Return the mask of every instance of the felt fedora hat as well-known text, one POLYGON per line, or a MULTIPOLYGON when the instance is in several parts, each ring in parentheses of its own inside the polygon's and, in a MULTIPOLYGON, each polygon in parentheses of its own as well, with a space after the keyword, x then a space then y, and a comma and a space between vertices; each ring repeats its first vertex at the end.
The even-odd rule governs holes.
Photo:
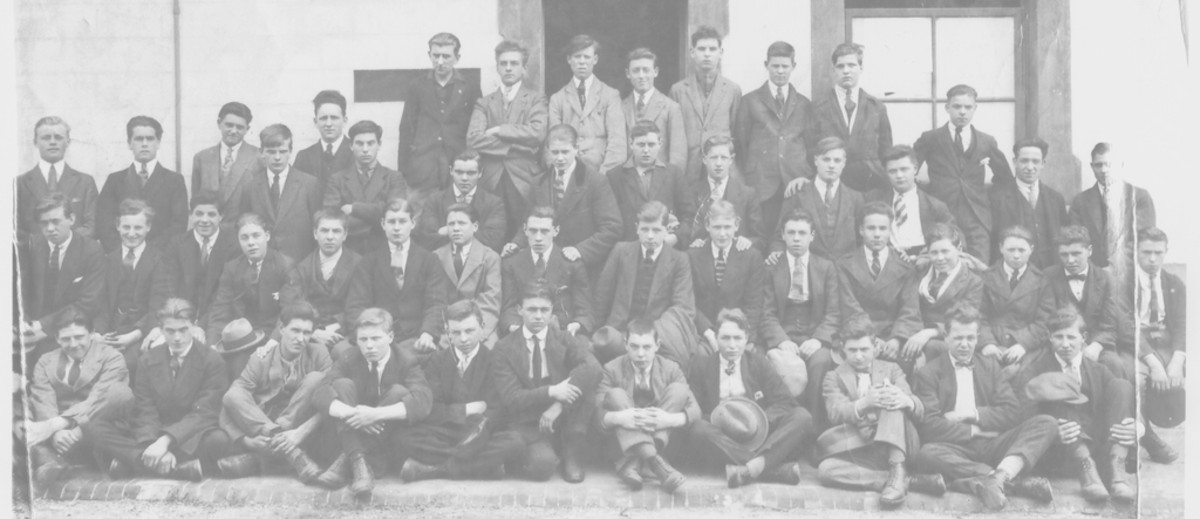
POLYGON ((244 318, 239 318, 228 323, 222 331, 220 340, 214 345, 215 349, 223 355, 230 355, 256 348, 262 344, 267 338, 263 332, 254 330, 250 322, 244 318))
POLYGON ((734 397, 722 401, 714 408, 710 416, 710 422, 729 438, 751 451, 757 451, 767 440, 769 424, 765 411, 754 401, 743 397, 734 397))

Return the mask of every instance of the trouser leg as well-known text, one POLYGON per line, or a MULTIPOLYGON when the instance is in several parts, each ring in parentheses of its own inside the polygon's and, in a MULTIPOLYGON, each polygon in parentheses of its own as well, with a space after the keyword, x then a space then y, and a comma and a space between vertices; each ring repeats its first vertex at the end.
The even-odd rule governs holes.
MULTIPOLYGON (((994 467, 1007 457, 1018 456, 1023 459, 1025 467, 1034 467, 1049 448, 1058 441, 1058 427, 1056 418, 1044 414, 1032 417, 994 438, 975 440, 979 443, 976 449, 980 460, 994 467)), ((1010 474, 1014 477, 1018 474, 1010 474)))
POLYGON ((889 446, 877 443, 871 446, 829 457, 821 461, 818 466, 818 478, 821 483, 828 486, 879 491, 883 488, 889 476, 888 453, 889 446))
POLYGON ((812 417, 804 407, 795 407, 791 412, 780 416, 770 422, 770 432, 761 452, 764 459, 764 471, 768 472, 774 468, 784 463, 796 460, 798 447, 805 438, 809 436, 812 430, 812 417))
POLYGON ((836 367, 832 357, 832 350, 824 345, 807 359, 808 380, 804 392, 801 396, 801 403, 809 412, 813 420, 814 427, 820 432, 829 427, 825 406, 822 385, 826 374, 836 367))
POLYGON ((85 437, 89 438, 96 452, 107 457, 118 459, 129 467, 141 467, 140 456, 146 446, 138 444, 134 437, 132 429, 123 419, 110 419, 108 420, 96 420, 80 426, 85 437))
POLYGON ((917 469, 922 472, 939 473, 949 480, 954 480, 985 475, 991 472, 992 467, 979 461, 977 452, 969 445, 963 445, 941 442, 923 444, 914 457, 914 462, 917 469))
POLYGON ((472 452, 464 451, 455 452, 447 462, 447 468, 450 475, 453 479, 476 478, 484 477, 494 472, 496 468, 512 460, 519 458, 525 449, 525 444, 519 433, 511 430, 493 431, 483 447, 472 452))
POLYGON ((691 442, 695 452, 705 460, 706 464, 722 464, 729 463, 742 465, 757 456, 755 452, 745 448, 740 444, 727 437, 719 428, 706 420, 699 420, 693 424, 689 431, 691 442))
POLYGON ((303 377, 299 385, 288 401, 286 405, 275 421, 282 430, 292 430, 312 417, 315 411, 310 402, 312 393, 321 385, 325 375, 320 372, 310 372, 303 377))

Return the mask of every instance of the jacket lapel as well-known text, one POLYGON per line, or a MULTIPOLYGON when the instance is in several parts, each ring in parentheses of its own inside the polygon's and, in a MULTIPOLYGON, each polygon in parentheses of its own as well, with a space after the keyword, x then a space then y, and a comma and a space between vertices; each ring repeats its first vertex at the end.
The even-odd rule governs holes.
POLYGON ((857 386, 857 374, 853 368, 847 363, 843 363, 842 365, 838 366, 837 371, 840 377, 850 399, 853 400, 860 398, 857 386))
POLYGON ((700 86, 694 76, 689 76, 685 81, 685 99, 689 108, 694 112, 696 116, 702 123, 702 127, 707 125, 705 118, 705 108, 703 104, 703 96, 700 86))
MULTIPOLYGON (((286 181, 279 198, 278 206, 276 210, 277 215, 282 217, 288 215, 289 210, 294 201, 299 195, 300 188, 297 184, 304 178, 294 174, 296 170, 294 169, 289 174, 290 178, 286 181)), ((277 219, 276 228, 279 224, 277 219)))
POLYGON ((466 281, 472 278, 474 271, 480 268, 482 264, 483 251, 484 245, 476 239, 472 241, 467 257, 464 260, 463 274, 459 279, 457 284, 460 289, 464 287, 466 281))
MULTIPOLYGON (((701 260, 696 266, 699 273, 700 282, 707 283, 711 281, 716 290, 716 294, 719 298, 720 290, 720 285, 716 283, 715 274, 715 259, 712 255, 712 249, 711 240, 707 240, 699 252, 701 260)), ((729 272, 729 259, 727 256, 727 264, 726 277, 728 277, 729 272)))
MULTIPOLYGON (((646 107, 642 119, 657 121, 659 115, 667 106, 665 94, 656 90, 655 90, 646 107)), ((634 112, 636 115, 636 99, 633 99, 634 103, 634 112)))
MULTIPOLYGON (((586 179, 587 169, 581 161, 576 161, 576 165, 572 173, 571 178, 566 187, 563 198, 556 213, 556 221, 561 217, 572 214, 574 208, 583 196, 586 179)), ((547 175, 547 186, 550 191, 550 199, 553 200, 554 183, 554 179, 552 175, 547 175)))

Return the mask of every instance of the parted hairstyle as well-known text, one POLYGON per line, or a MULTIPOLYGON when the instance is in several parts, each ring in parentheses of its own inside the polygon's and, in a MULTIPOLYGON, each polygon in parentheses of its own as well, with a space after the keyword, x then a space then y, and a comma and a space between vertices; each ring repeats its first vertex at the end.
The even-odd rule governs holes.
POLYGON ((717 218, 725 217, 726 218, 734 218, 735 224, 740 223, 740 218, 737 213, 735 206, 727 200, 721 199, 713 201, 709 206, 706 217, 707 222, 711 222, 717 218))
POLYGON ((286 144, 290 150, 293 146, 293 135, 290 129, 286 125, 277 123, 268 126, 260 131, 260 143, 263 148, 282 146, 286 144))
POLYGON ((836 46, 831 57, 831 62, 835 65, 842 56, 851 55, 856 55, 860 66, 863 64, 863 55, 864 47, 859 44, 851 42, 844 42, 836 46))
POLYGON ((133 138, 133 132, 136 127, 149 127, 153 129, 155 133, 156 139, 162 139, 163 128, 160 122, 151 117, 143 115, 133 116, 126 124, 127 136, 127 140, 133 138))
POLYGON ((739 308, 725 308, 719 312, 715 322, 716 329, 719 330, 722 325, 728 322, 733 324, 739 328, 749 336, 750 330, 749 320, 745 313, 739 308))
POLYGON ((450 205, 446 210, 447 220, 451 213, 458 213, 465 214, 471 223, 478 223, 479 219, 479 214, 477 209, 473 205, 466 203, 461 203, 457 202, 450 205))
POLYGON ((866 217, 874 214, 883 215, 887 217, 890 222, 894 219, 894 213, 891 204, 882 201, 876 200, 863 205, 858 212, 857 219, 857 224, 860 228, 864 222, 866 217))
POLYGON ((1010 238, 1015 238, 1023 240, 1029 245, 1031 249, 1036 246, 1033 234, 1025 227, 1018 225, 1013 225, 1006 228, 1001 232, 998 244, 1002 246, 1005 241, 1010 238))
POLYGON ((975 101, 978 97, 978 92, 971 86, 964 84, 958 84, 951 87, 947 92, 946 97, 947 101, 957 96, 965 95, 970 96, 975 101))
POLYGON ((1042 158, 1045 159, 1049 150, 1049 144, 1043 139, 1036 137, 1019 139, 1012 147, 1014 157, 1018 155, 1020 150, 1024 148, 1031 147, 1041 150, 1042 158))
POLYGON ((365 133, 371 133, 375 134, 377 141, 382 141, 383 131, 382 127, 373 121, 369 120, 363 120, 355 123, 348 129, 348 136, 351 141, 358 135, 365 133))
POLYGON ((963 239, 963 235, 960 229, 955 225, 942 222, 936 222, 925 234, 926 243, 931 245, 938 241, 945 240, 949 240, 954 248, 962 249, 963 239))
POLYGON ((657 57, 655 53, 648 48, 644 47, 640 47, 630 51, 627 55, 627 64, 635 60, 644 59, 650 59, 655 63, 655 67, 657 67, 657 57))
POLYGON ((338 90, 321 90, 314 98, 312 102, 315 114, 322 104, 333 104, 339 107, 343 116, 346 114, 347 102, 345 97, 338 90))
POLYGON ((580 34, 571 38, 564 50, 565 56, 569 57, 576 53, 584 50, 590 47, 594 47, 595 54, 598 56, 601 50, 599 42, 591 36, 586 34, 580 34))
POLYGON ((1155 227, 1150 227, 1146 228, 1138 229, 1137 238, 1139 242, 1155 242, 1168 243, 1168 238, 1165 232, 1159 228, 1155 227))
POLYGON ((651 200, 643 205, 639 210, 637 214, 637 223, 660 223, 665 226, 669 224, 669 219, 670 213, 667 207, 661 201, 655 200, 651 200))
POLYGON ((182 319, 190 322, 194 322, 196 318, 195 313, 195 309, 189 301, 183 298, 174 297, 166 300, 161 308, 157 310, 156 315, 160 324, 167 319, 182 319))
POLYGON ((472 299, 462 299, 451 304, 446 307, 443 312, 444 321, 448 324, 450 321, 461 322, 472 316, 476 318, 477 322, 482 326, 483 320, 482 311, 476 302, 472 299))
POLYGON ((218 116, 218 122, 224 119, 226 115, 232 114, 245 120, 246 124, 249 124, 252 120, 252 112, 248 106, 240 102, 232 101, 223 105, 219 111, 218 116))
POLYGON ((386 332, 391 332, 393 328, 393 319, 390 313, 383 308, 373 307, 364 309, 355 320, 355 329, 374 327, 382 328, 386 332))
POLYGON ((977 324, 981 324, 982 318, 978 309, 965 301, 960 301, 954 305, 945 317, 944 323, 948 331, 952 323, 957 323, 961 325, 977 324))
POLYGON ((508 52, 517 52, 521 54, 522 66, 528 63, 529 53, 528 49, 518 42, 511 40, 504 40, 496 46, 494 53, 497 61, 501 55, 508 52))
POLYGON ((522 306, 530 299, 540 298, 551 302, 552 307, 557 299, 557 293, 553 286, 544 278, 537 278, 526 283, 522 290, 520 298, 520 302, 522 306))
POLYGON ((713 148, 719 146, 728 146, 730 153, 733 154, 734 150, 733 140, 730 136, 718 134, 719 135, 714 135, 705 140, 702 145, 702 155, 706 155, 713 148))
POLYGON ((917 159, 915 151, 911 146, 903 144, 897 144, 887 149, 881 156, 882 163, 886 166, 888 163, 905 158, 908 158, 914 166, 917 164, 917 159))
POLYGON ((136 198, 128 198, 121 201, 118 207, 118 211, 116 221, 119 223, 120 218, 124 216, 131 216, 139 214, 145 214, 148 228, 152 226, 155 213, 154 209, 144 200, 136 198))
POLYGON ((210 205, 214 207, 220 215, 223 211, 220 193, 214 190, 199 190, 194 193, 190 201, 190 208, 193 212, 197 207, 204 205, 210 205))
POLYGON ((235 229, 238 234, 246 225, 256 225, 269 234, 271 230, 271 225, 266 217, 255 213, 244 213, 239 216, 236 222, 235 229))
POLYGON ((416 209, 412 203, 402 197, 390 198, 384 208, 384 218, 387 212, 403 212, 408 214, 410 218, 416 218, 416 209))
POLYGON ((555 217, 555 211, 553 207, 544 205, 533 207, 526 218, 526 224, 530 218, 542 218, 549 219, 554 223, 555 217))
POLYGON ((815 157, 822 155, 831 151, 840 149, 844 151, 847 150, 846 142, 839 137, 835 136, 829 136, 819 140, 816 145, 812 156, 815 157))
POLYGON ((1087 331, 1086 326, 1086 322, 1076 309, 1072 305, 1067 305, 1060 308, 1046 320, 1045 325, 1047 332, 1052 333, 1071 327, 1076 327, 1086 336, 1087 331))
POLYGON ((40 219, 41 216, 55 209, 62 208, 64 218, 71 218, 75 216, 70 203, 64 194, 57 192, 54 192, 42 198, 35 208, 35 215, 40 219))

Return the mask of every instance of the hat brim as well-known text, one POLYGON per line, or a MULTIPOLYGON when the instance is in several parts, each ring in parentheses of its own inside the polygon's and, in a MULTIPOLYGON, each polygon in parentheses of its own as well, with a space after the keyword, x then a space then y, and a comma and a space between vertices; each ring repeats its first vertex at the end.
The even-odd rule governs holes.
POLYGON ((762 427, 758 428, 754 437, 747 441, 742 443, 743 447, 752 451, 756 451, 762 447, 768 437, 770 424, 767 416, 764 410, 754 401, 745 397, 732 397, 720 402, 713 410, 714 413, 723 406, 727 406, 739 401, 747 404, 754 412, 762 427))
POLYGON ((257 348, 266 341, 267 337, 264 332, 260 330, 256 330, 254 333, 255 336, 253 340, 242 346, 226 350, 222 341, 218 341, 214 346, 217 351, 223 355, 230 355, 257 348))

